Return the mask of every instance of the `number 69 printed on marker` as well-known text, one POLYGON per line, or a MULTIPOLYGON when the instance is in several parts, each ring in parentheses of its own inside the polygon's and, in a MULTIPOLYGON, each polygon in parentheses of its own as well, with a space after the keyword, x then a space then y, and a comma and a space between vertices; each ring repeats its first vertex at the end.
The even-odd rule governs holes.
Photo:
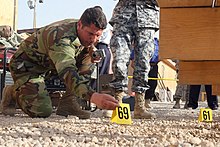
POLYGON ((114 122, 118 124, 130 124, 132 123, 131 119, 130 108, 129 104, 121 103, 120 102, 120 107, 117 107, 115 111, 114 109, 111 119, 111 122, 114 122))

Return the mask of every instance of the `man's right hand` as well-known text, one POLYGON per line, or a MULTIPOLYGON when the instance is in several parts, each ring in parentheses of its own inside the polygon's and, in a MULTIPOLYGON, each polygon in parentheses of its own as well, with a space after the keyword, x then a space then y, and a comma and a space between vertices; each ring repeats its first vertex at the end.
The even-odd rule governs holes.
POLYGON ((91 102, 96 104, 97 107, 101 109, 114 110, 117 108, 115 107, 119 107, 119 103, 115 98, 110 95, 106 94, 94 93, 93 94, 90 100, 91 102))

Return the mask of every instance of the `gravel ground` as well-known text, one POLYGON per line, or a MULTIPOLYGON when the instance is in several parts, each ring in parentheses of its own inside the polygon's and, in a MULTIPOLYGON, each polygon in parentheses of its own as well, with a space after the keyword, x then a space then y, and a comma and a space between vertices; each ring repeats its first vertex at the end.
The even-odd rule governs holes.
MULTIPOLYGON (((18 110, 18 112, 15 117, 12 117, 0 115, 0 146, 18 147, 66 147, 96 147, 100 146, 113 147, 126 146, 137 147, 161 147, 165 146, 170 147, 190 147, 194 146, 199 147, 220 147, 220 115, 219 110, 213 111, 213 123, 198 122, 199 108, 195 110, 176 109, 172 109, 173 103, 152 102, 153 109, 148 110, 157 114, 157 118, 153 120, 132 119, 132 125, 120 125, 110 122, 110 119, 101 117, 101 110, 98 110, 92 113, 92 118, 87 120, 80 120, 76 117, 71 116, 67 118, 59 116, 54 114, 50 117, 45 119, 37 118, 32 119, 18 110)), ((206 107, 206 102, 200 102, 200 107, 206 107)))

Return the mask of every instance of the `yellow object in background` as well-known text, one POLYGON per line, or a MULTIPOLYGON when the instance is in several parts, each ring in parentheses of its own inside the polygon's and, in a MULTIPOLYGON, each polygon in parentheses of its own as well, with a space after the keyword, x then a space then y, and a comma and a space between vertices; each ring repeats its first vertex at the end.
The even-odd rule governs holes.
POLYGON ((212 122, 212 110, 209 108, 201 108, 200 111, 199 115, 199 119, 200 123, 202 121, 208 122, 212 122))
POLYGON ((114 110, 113 111, 111 119, 111 122, 114 122, 118 124, 132 124, 130 109, 130 108, 129 104, 121 103, 120 102, 120 107, 118 107, 114 110))

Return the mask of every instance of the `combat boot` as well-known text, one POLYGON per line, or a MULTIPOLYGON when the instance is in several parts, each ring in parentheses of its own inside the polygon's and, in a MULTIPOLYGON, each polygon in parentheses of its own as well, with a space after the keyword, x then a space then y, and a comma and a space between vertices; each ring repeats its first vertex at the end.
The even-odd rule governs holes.
POLYGON ((115 94, 115 99, 119 101, 119 103, 123 103, 122 102, 123 97, 127 95, 124 91, 116 91, 115 94))
MULTIPOLYGON (((122 103, 122 100, 125 95, 126 97, 126 93, 123 91, 116 91, 114 95, 115 95, 115 99, 119 101, 119 103, 122 103)), ((102 115, 104 116, 102 117, 110 118, 112 115, 113 111, 111 110, 104 110, 102 115)))
POLYGON ((150 105, 150 99, 145 99, 145 106, 148 110, 148 108, 152 108, 150 105))
POLYGON ((156 115, 153 113, 148 112, 145 107, 145 100, 144 93, 137 93, 136 91, 135 96, 135 101, 134 114, 134 118, 137 119, 149 119, 156 118, 156 115))
POLYGON ((69 115, 71 115, 79 117, 79 119, 89 119, 91 114, 89 111, 82 110, 78 102, 77 101, 76 97, 72 95, 65 95, 60 99, 56 113, 58 115, 64 116, 67 117, 69 115))
POLYGON ((180 109, 180 99, 176 99, 176 102, 174 106, 172 107, 175 109, 180 109))
POLYGON ((189 97, 189 92, 188 91, 190 90, 188 90, 186 95, 185 100, 184 109, 188 109, 189 97))
POLYGON ((0 106, 0 110, 2 114, 7 115, 13 116, 15 115, 16 107, 16 103, 14 99, 13 101, 13 93, 16 93, 14 92, 13 91, 13 85, 8 85, 6 86, 5 86, 3 90, 1 103, 0 106))

